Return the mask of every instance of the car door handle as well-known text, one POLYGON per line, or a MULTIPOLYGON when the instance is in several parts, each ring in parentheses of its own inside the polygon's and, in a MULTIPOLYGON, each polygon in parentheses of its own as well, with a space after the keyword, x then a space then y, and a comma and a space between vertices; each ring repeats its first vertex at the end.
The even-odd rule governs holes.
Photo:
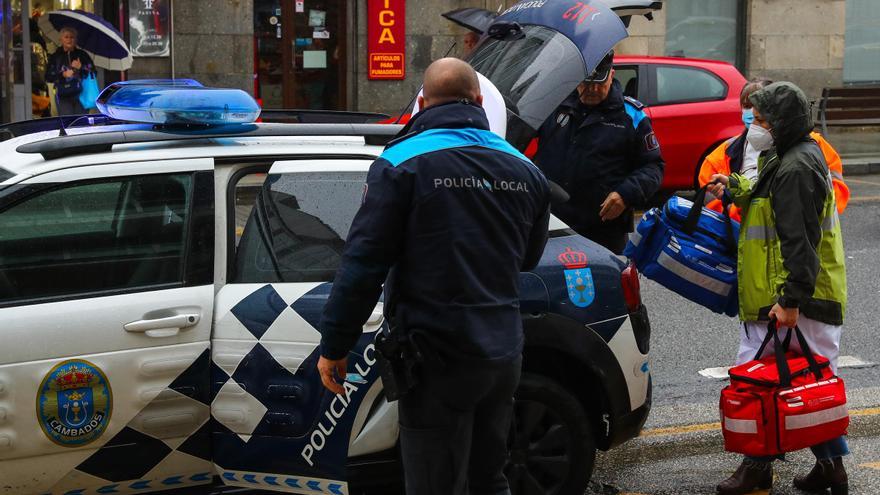
POLYGON ((195 326, 200 320, 200 314, 183 314, 163 318, 139 320, 127 323, 123 326, 126 331, 136 333, 144 333, 149 337, 169 337, 176 336, 181 329, 195 326))

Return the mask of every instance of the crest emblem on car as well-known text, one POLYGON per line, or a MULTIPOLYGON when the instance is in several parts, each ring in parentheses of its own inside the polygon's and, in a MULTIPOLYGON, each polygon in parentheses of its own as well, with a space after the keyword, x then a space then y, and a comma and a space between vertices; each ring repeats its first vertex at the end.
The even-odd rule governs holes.
POLYGON ((87 444, 101 436, 109 422, 112 405, 112 395, 107 378, 99 368, 85 360, 70 360, 57 365, 44 377, 37 395, 37 409, 40 425, 47 436, 54 442, 62 446, 75 447, 87 444))
POLYGON ((593 280, 591 270, 588 266, 588 259, 585 253, 581 251, 575 251, 568 246, 557 258, 564 267, 564 273, 568 295, 570 300, 575 306, 583 308, 588 307, 595 300, 595 289, 593 280))

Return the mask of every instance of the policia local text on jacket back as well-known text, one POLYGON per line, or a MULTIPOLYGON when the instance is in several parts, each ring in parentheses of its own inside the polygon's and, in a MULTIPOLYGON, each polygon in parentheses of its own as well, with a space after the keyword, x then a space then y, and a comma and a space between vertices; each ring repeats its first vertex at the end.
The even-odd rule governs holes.
POLYGON ((626 234, 633 229, 632 207, 644 204, 659 188, 663 175, 664 164, 660 152, 660 146, 640 102, 623 96, 619 82, 614 81, 604 101, 593 107, 583 105, 575 92, 547 119, 539 131, 538 146, 534 159, 547 178, 563 187, 570 196, 569 202, 553 205, 553 213, 580 234, 605 246, 614 251, 622 251, 626 234), (622 197, 627 207, 626 211, 615 219, 603 222, 599 215, 601 203, 614 190, 622 197))
POLYGON ((422 330, 434 348, 455 358, 493 360, 519 356, 523 342, 518 296, 518 272, 536 266, 546 242, 549 217, 549 189, 545 178, 531 162, 490 130, 484 111, 476 105, 454 102, 430 107, 417 114, 370 168, 362 206, 353 222, 338 273, 322 321, 322 354, 334 360, 345 356, 361 335, 362 324, 373 310, 390 267, 395 264, 394 295, 396 299, 395 322, 399 327, 422 330))

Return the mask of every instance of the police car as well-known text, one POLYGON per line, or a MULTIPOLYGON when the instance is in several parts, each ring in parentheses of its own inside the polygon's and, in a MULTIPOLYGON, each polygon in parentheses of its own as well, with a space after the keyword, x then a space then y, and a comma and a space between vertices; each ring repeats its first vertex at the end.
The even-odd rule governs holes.
MULTIPOLYGON (((260 109, 244 92, 203 87, 194 81, 116 83, 101 93, 100 108, 107 116, 85 116, 64 131, 51 120, 6 126, 6 139, 0 142, 0 421, 0 494, 71 494, 146 493, 204 485, 221 492, 224 485, 282 492, 340 494, 355 493, 399 479, 397 404, 386 401, 375 364, 374 335, 385 324, 381 302, 375 309, 350 360, 345 394, 333 395, 323 387, 316 371, 319 321, 370 164, 400 127, 374 124, 254 124, 260 109)), ((526 336, 522 381, 517 394, 508 473, 514 493, 582 493, 591 475, 596 449, 609 449, 639 434, 650 408, 649 323, 640 299, 637 271, 555 219, 540 266, 521 276, 521 307, 526 336)))

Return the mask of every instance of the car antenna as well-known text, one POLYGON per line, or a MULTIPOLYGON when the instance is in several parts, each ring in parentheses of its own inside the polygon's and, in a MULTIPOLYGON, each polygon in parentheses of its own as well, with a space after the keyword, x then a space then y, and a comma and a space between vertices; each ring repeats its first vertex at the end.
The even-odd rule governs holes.
POLYGON ((59 122, 59 136, 66 136, 68 135, 65 130, 64 125, 63 117, 60 115, 58 116, 59 122))
MULTIPOLYGON (((410 108, 411 108, 418 96, 418 92, 421 90, 422 86, 420 86, 419 89, 405 107, 401 110, 397 119, 392 123, 398 125, 403 116, 405 111, 410 108)), ((457 44, 454 40, 452 44, 444 55, 444 58, 448 56, 457 44)))

